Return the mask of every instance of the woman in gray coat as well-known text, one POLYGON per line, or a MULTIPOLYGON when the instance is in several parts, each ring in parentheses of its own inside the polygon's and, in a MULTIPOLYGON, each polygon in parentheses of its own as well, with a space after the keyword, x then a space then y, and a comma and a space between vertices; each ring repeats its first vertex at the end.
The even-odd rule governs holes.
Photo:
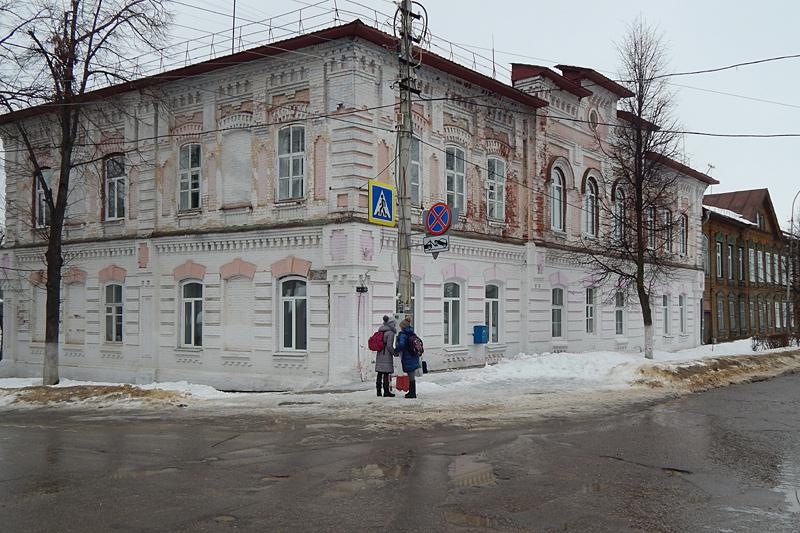
POLYGON ((397 323, 395 317, 383 316, 383 322, 378 331, 383 332, 384 348, 376 353, 375 365, 375 369, 377 373, 376 384, 377 396, 393 397, 396 395, 391 393, 389 384, 390 376, 394 371, 394 366, 393 359, 395 355, 394 342, 397 329, 397 323))

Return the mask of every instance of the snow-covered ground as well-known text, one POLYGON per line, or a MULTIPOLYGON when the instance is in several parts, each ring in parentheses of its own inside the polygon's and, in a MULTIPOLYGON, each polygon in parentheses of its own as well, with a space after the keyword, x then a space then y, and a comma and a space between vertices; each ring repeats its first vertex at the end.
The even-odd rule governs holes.
MULTIPOLYGON (((357 382, 333 389, 287 393, 225 393, 208 386, 183 382, 142 384, 138 389, 172 391, 176 399, 172 404, 181 403, 190 407, 222 409, 264 409, 324 416, 363 416, 374 421, 382 416, 401 417, 405 415, 420 416, 429 421, 453 420, 459 416, 507 418, 511 411, 548 413, 563 407, 573 411, 587 406, 618 402, 626 398, 647 398, 666 394, 641 385, 642 370, 649 367, 672 368, 701 364, 706 359, 728 356, 754 356, 749 339, 730 343, 704 346, 677 352, 655 352, 653 361, 645 360, 641 354, 606 352, 522 354, 485 367, 429 373, 418 379, 418 400, 413 402, 402 398, 402 392, 396 391, 398 398, 376 398, 374 382, 357 382)), ((40 379, 0 379, 0 389, 18 389, 0 391, 0 405, 8 405, 16 399, 20 388, 40 384, 40 379)), ((56 388, 112 386, 119 384, 78 382, 63 380, 56 388)), ((111 403, 121 407, 127 403, 116 398, 111 403)), ((138 397, 127 404, 138 405, 138 397)), ((104 400, 92 398, 93 404, 104 400)))

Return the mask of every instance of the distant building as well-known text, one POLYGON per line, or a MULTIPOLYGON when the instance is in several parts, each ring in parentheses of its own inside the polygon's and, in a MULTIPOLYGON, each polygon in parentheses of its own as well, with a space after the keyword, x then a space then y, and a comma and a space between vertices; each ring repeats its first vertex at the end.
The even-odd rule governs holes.
MULTIPOLYGON (((104 89, 97 116, 104 120, 87 125, 87 141, 100 152, 102 163, 74 183, 65 234, 69 264, 64 273, 61 372, 64 377, 101 380, 191 380, 225 388, 280 389, 356 380, 372 371, 372 356, 365 343, 384 315, 395 311, 397 289, 396 230, 367 223, 367 179, 393 183, 397 106, 395 41, 392 37, 357 21, 137 81, 135 91, 128 84, 104 89)), ((590 68, 561 66, 556 70, 515 64, 512 87, 433 54, 425 53, 417 76, 421 92, 414 107, 411 183, 415 248, 412 261, 414 313, 431 368, 480 365, 522 352, 609 350, 641 351, 644 330, 637 302, 619 298, 613 287, 593 287, 586 271, 562 255, 563 250, 580 252, 582 237, 604 238, 611 222, 600 217, 596 202, 616 195, 610 162, 597 146, 597 135, 608 141, 618 120, 617 102, 631 93, 590 68), (421 249, 421 212, 437 201, 445 201, 460 213, 450 232, 450 250, 434 260, 421 249), (476 324, 488 324, 489 344, 474 344, 471 332, 476 324)), ((9 154, 7 198, 18 208, 9 211, 6 263, 31 275, 5 283, 7 308, 4 373, 39 374, 44 350, 44 243, 35 228, 48 224, 33 177, 10 127, 4 142, 9 154)), ((702 290, 701 199, 711 178, 674 161, 664 161, 664 171, 677 172, 679 185, 676 218, 675 283, 656 289, 656 347, 676 349, 699 345, 702 290)), ((0 117, 0 131, 15 120, 42 123, 37 135, 47 132, 46 108, 0 117)), ((57 152, 41 155, 55 167, 57 152)))
POLYGON ((704 206, 703 241, 705 281, 703 322, 704 326, 704 342, 712 343, 745 338, 759 334, 770 334, 789 330, 793 322, 791 305, 786 295, 786 288, 789 281, 787 243, 779 224, 767 188, 705 195, 703 202, 704 206))

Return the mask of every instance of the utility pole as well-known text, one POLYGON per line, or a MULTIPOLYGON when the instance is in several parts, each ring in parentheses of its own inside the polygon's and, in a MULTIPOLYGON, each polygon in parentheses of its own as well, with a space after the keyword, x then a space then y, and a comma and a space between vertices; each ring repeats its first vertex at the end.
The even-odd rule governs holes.
POLYGON ((399 26, 395 24, 396 35, 399 39, 399 60, 400 74, 399 78, 401 123, 398 132, 399 157, 398 196, 398 256, 399 286, 398 311, 402 316, 413 315, 411 303, 412 289, 411 264, 411 200, 409 187, 410 161, 410 152, 413 135, 412 108, 412 93, 420 93, 416 87, 415 70, 419 65, 413 59, 413 45, 421 41, 422 37, 413 37, 413 21, 421 19, 420 15, 412 13, 412 0, 401 0, 394 19, 399 19, 399 26))

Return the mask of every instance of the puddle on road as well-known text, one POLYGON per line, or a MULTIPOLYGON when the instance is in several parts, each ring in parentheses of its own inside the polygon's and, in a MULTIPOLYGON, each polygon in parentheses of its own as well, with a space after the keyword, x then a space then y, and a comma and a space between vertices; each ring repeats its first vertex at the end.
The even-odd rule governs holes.
POLYGON ((494 484, 496 480, 492 465, 481 461, 478 456, 472 455, 462 455, 454 458, 449 466, 448 471, 451 480, 456 487, 484 486, 494 484))

